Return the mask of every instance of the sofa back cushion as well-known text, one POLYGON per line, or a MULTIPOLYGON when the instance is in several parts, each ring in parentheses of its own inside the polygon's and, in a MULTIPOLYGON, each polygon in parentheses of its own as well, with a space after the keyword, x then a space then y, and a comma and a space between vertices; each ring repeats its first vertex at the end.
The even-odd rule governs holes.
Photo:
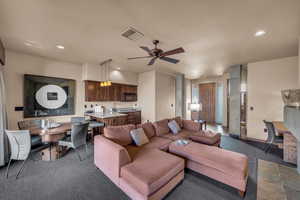
POLYGON ((131 132, 130 133, 132 138, 134 142, 137 146, 141 146, 145 144, 149 143, 149 140, 144 131, 143 128, 139 128, 131 130, 131 132))
POLYGON ((155 129, 155 131, 157 136, 161 136, 165 134, 169 133, 170 129, 169 131, 168 123, 168 119, 163 119, 165 120, 161 120, 153 123, 153 125, 155 129))
POLYGON ((153 124, 149 122, 145 123, 137 125, 137 128, 143 128, 143 129, 145 133, 149 139, 155 136, 155 130, 153 124))
POLYGON ((132 143, 132 139, 130 133, 131 130, 135 129, 135 125, 123 125, 121 126, 113 126, 105 127, 104 130, 104 136, 109 139, 123 146, 124 146, 128 145, 132 143))
POLYGON ((170 119, 169 118, 169 122, 173 120, 175 120, 177 124, 178 124, 180 128, 183 128, 183 123, 181 117, 177 116, 179 117, 177 117, 170 119))
POLYGON ((192 121, 193 120, 182 120, 183 124, 183 128, 187 130, 197 132, 201 130, 202 126, 200 123, 192 121))

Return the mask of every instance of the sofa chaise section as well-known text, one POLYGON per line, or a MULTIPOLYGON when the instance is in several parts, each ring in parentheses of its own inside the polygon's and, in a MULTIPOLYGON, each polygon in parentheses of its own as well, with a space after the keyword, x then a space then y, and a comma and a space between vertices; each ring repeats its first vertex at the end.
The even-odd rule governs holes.
POLYGON ((133 199, 153 199, 157 192, 162 192, 159 190, 165 190, 168 188, 168 192, 173 188, 166 185, 176 185, 183 179, 184 175, 184 160, 178 157, 162 151, 157 149, 143 149, 141 153, 138 154, 133 162, 121 168, 120 188, 124 191, 133 191, 130 193, 126 193, 133 199))
POLYGON ((238 153, 218 148, 214 146, 210 146, 202 144, 197 143, 190 141, 190 143, 184 146, 179 146, 173 143, 171 143, 169 147, 169 151, 174 154, 184 158, 187 160, 186 167, 201 174, 202 174, 238 189, 241 195, 243 196, 246 190, 246 186, 248 177, 248 159, 245 155, 238 153))

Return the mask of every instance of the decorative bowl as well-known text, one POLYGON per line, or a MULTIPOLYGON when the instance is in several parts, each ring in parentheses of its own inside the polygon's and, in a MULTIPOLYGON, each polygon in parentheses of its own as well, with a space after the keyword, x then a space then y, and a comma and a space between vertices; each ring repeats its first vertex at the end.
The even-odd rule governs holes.
POLYGON ((281 92, 284 104, 285 104, 285 106, 295 107, 299 108, 300 106, 300 89, 291 89, 287 90, 282 90, 281 92))
POLYGON ((178 139, 180 140, 176 140, 175 143, 176 145, 181 146, 187 145, 189 142, 188 140, 178 139))

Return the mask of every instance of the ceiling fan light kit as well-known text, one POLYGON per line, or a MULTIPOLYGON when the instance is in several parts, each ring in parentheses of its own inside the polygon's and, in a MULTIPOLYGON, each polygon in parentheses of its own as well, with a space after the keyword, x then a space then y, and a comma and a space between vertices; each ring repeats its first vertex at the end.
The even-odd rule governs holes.
POLYGON ((139 47, 148 53, 148 55, 149 56, 127 58, 130 60, 135 59, 147 58, 151 58, 151 59, 148 64, 149 65, 153 65, 157 59, 158 59, 175 64, 177 64, 180 60, 168 57, 167 56, 185 52, 183 48, 182 47, 178 48, 168 51, 165 52, 161 49, 157 48, 158 43, 159 45, 159 40, 153 40, 154 48, 155 49, 149 49, 149 48, 145 46, 141 46, 139 47))

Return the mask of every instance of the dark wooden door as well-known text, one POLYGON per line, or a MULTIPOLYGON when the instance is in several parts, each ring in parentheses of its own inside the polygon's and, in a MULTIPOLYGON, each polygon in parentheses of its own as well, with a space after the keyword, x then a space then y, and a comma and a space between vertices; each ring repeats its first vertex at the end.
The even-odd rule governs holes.
POLYGON ((214 83, 208 83, 206 84, 199 84, 199 99, 202 105, 202 111, 200 111, 200 119, 205 120, 209 123, 215 123, 215 104, 216 84, 214 83))

